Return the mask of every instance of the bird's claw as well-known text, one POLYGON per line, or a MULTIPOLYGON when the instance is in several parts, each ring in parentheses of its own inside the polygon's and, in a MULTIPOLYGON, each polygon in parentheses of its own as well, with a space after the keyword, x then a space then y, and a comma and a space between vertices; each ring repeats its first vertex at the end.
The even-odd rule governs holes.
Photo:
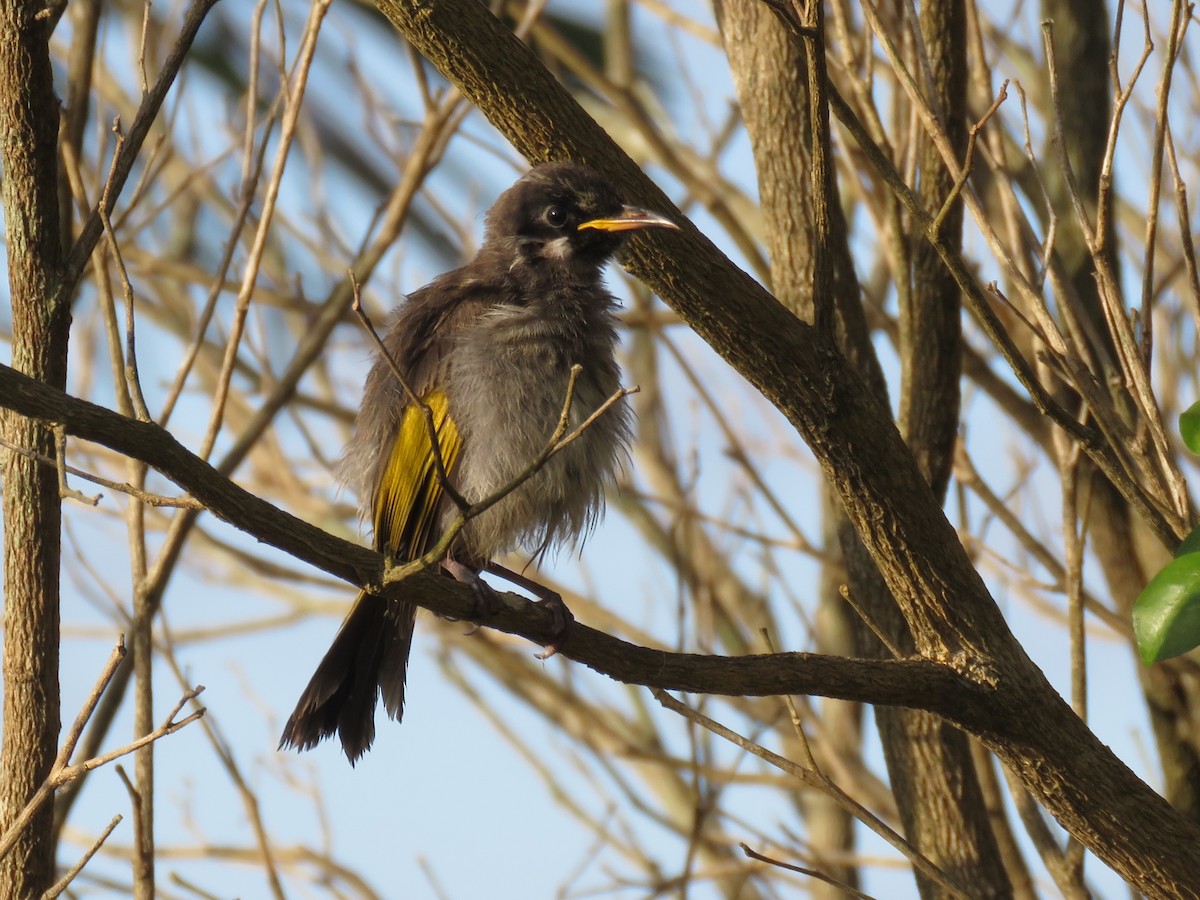
POLYGON ((493 587, 477 575, 471 583, 473 598, 473 608, 469 618, 476 622, 490 618, 503 608, 503 602, 498 593, 493 587))
POLYGON ((553 636, 550 643, 546 644, 544 651, 534 656, 541 660, 546 660, 557 654, 565 644, 571 627, 575 621, 574 617, 559 594, 548 592, 537 602, 550 613, 553 621, 553 636))
MULTIPOLYGON (((442 563, 443 568, 459 583, 469 586, 472 590, 473 600, 471 612, 466 618, 477 622, 492 617, 504 606, 498 592, 473 569, 451 559, 444 559, 442 563)), ((472 634, 479 629, 476 623, 467 634, 472 634)))

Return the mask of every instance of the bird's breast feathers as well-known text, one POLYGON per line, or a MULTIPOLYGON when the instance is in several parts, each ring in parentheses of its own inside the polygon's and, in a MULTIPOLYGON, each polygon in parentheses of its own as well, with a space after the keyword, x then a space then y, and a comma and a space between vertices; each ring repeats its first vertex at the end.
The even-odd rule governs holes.
MULTIPOLYGON (((528 322, 523 309, 492 309, 460 334, 447 368, 447 390, 451 411, 464 440, 456 476, 457 486, 465 498, 477 502, 505 486, 540 455, 557 428, 569 391, 571 366, 577 363, 582 367, 572 391, 567 431, 578 427, 619 389, 619 373, 614 356, 616 333, 610 314, 597 317, 587 334, 541 315, 528 322)), ((520 545, 539 549, 584 532, 601 510, 604 489, 624 455, 630 431, 630 413, 623 399, 608 409, 572 443, 550 459, 528 483, 471 524, 472 543, 483 555, 520 545)))

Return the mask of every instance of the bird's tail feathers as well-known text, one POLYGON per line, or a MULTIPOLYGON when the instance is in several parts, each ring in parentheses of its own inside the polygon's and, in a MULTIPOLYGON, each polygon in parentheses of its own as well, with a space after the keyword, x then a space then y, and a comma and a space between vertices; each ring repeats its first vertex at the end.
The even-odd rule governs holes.
POLYGON ((386 710, 392 718, 399 720, 403 714, 406 672, 417 608, 413 604, 389 602, 377 596, 360 593, 334 640, 305 689, 284 728, 279 747, 307 750, 336 733, 352 766, 370 747, 375 735, 374 717, 377 698, 382 691, 386 710))

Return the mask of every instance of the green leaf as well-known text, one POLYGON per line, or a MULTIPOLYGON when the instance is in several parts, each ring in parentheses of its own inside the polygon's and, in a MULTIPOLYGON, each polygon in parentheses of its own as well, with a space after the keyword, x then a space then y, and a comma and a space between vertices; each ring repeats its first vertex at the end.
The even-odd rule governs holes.
POLYGON ((1179 429, 1183 440, 1188 449, 1194 454, 1200 455, 1200 400, 1179 415, 1179 429))
POLYGON ((1190 553, 1200 552, 1200 525, 1189 533, 1183 540, 1173 554, 1176 559, 1190 553))
POLYGON ((1161 570, 1138 596, 1133 609, 1133 624, 1135 637, 1142 660, 1147 665, 1185 653, 1200 645, 1200 552, 1191 552, 1180 556, 1161 570))

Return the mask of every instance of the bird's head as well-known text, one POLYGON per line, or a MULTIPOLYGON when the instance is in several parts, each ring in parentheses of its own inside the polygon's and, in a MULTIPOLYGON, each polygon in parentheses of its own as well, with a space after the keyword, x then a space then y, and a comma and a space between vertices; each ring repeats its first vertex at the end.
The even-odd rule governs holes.
POLYGON ((624 204, 616 190, 606 179, 587 167, 572 163, 549 163, 535 167, 499 197, 487 215, 484 249, 511 255, 531 263, 543 262, 563 266, 583 276, 597 272, 617 250, 628 232, 646 228, 678 229, 678 225, 662 215, 624 204))

